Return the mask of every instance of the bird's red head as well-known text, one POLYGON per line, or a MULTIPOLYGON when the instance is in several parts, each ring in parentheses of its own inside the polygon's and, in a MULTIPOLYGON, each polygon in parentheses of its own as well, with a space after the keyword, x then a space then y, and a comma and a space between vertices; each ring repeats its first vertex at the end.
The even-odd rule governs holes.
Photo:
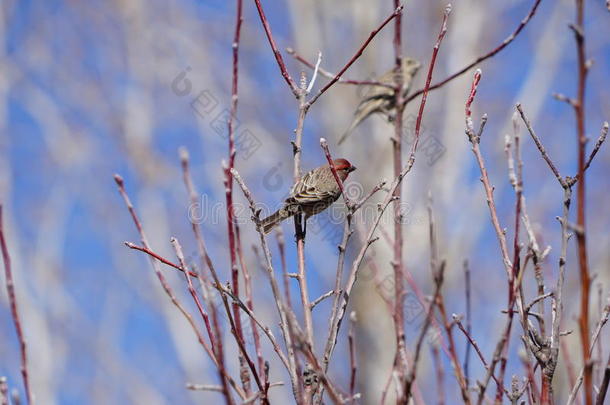
POLYGON ((344 181, 352 171, 356 170, 356 167, 351 164, 348 160, 341 158, 333 160, 333 163, 341 180, 344 181))

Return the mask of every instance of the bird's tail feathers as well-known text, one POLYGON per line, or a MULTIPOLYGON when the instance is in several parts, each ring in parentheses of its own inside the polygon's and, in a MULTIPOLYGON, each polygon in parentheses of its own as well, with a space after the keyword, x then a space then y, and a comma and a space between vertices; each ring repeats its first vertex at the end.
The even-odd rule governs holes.
POLYGON ((338 141, 338 144, 342 144, 358 125, 376 111, 380 111, 381 108, 385 102, 384 97, 374 97, 368 98, 362 101, 354 114, 354 117, 347 131, 345 131, 338 141))
POLYGON ((268 235, 272 230, 284 220, 290 217, 295 214, 289 210, 285 208, 281 208, 281 209, 277 211, 271 215, 265 218, 260 221, 260 226, 262 226, 263 232, 268 235))

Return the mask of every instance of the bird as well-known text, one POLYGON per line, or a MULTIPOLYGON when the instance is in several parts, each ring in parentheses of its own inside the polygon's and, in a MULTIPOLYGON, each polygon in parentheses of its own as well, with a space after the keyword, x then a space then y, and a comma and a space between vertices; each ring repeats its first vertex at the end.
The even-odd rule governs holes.
MULTIPOLYGON (((355 111, 353 119, 348 130, 343 133, 338 142, 340 144, 346 139, 359 124, 371 115, 375 113, 381 113, 387 116, 391 121, 393 111, 395 107, 395 92, 393 88, 377 85, 371 85, 355 111)), ((414 77, 417 73, 421 65, 417 60, 405 56, 401 61, 401 71, 399 72, 394 68, 381 76, 378 80, 381 83, 391 85, 396 82, 396 76, 402 72, 404 73, 403 86, 403 93, 405 98, 407 95, 414 77)))
MULTIPOLYGON (((297 182, 292 187, 288 197, 285 200, 281 208, 269 216, 261 220, 259 224, 265 234, 269 233, 284 220, 301 213, 305 213, 305 224, 308 218, 323 211, 338 199, 341 194, 341 190, 332 172, 331 166, 327 164, 316 168, 308 172, 297 182)), ((333 159, 333 164, 342 183, 347 179, 348 175, 356 169, 349 161, 343 158, 333 159)))

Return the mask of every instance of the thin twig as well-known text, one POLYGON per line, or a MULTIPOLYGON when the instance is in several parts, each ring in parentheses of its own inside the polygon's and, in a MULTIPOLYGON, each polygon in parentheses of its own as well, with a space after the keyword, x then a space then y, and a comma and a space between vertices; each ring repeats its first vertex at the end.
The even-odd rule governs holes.
MULTIPOLYGON (((288 354, 289 370, 293 393, 297 403, 301 403, 300 385, 298 380, 297 371, 297 366, 293 343, 293 338, 289 329, 288 320, 288 312, 290 309, 285 306, 283 302, 280 289, 274 274, 270 251, 266 241, 265 235, 261 227, 257 225, 257 230, 260 236, 261 246, 264 253, 265 263, 265 267, 271 286, 274 299, 280 318, 280 326, 288 354)), ((240 187, 249 204, 251 210, 255 218, 259 215, 255 202, 250 191, 237 171, 238 170, 232 169, 232 175, 240 187)))
POLYGON ((330 153, 328 144, 325 138, 320 138, 320 144, 323 150, 334 178, 340 190, 344 200, 347 208, 351 209, 352 205, 353 205, 344 191, 344 187, 343 183, 338 174, 331 155, 330 153))
POLYGON ((438 405, 445 405, 444 372, 440 356, 439 346, 437 342, 433 342, 431 347, 436 374, 436 387, 438 398, 438 405))
MULTIPOLYGON (((449 76, 441 81, 429 86, 429 90, 434 90, 439 88, 465 73, 482 62, 494 56, 501 51, 513 41, 528 23, 534 15, 541 1, 542 0, 535 0, 534 3, 528 13, 513 32, 508 37, 503 40, 501 44, 489 52, 477 58, 471 63, 466 66, 455 73, 449 76)), ((423 94, 426 88, 417 91, 412 94, 405 100, 405 104, 408 103, 417 97, 423 94)))
MULTIPOLYGON (((223 164, 225 193, 227 216, 227 229, 231 270, 232 288, 235 294, 239 297, 239 278, 237 262, 237 250, 235 236, 235 213, 233 203, 233 182, 231 170, 234 166, 236 153, 235 144, 235 127, 234 122, 237 114, 238 100, 239 56, 239 48, 242 20, 243 0, 236 0, 236 18, 233 42, 232 45, 232 68, 231 91, 231 110, 227 121, 228 137, 228 165, 223 164)), ((239 309, 234 303, 233 310, 233 315, 235 327, 234 332, 239 345, 243 346, 244 338, 242 324, 239 309)), ((243 363, 243 359, 241 355, 239 359, 241 371, 242 383, 246 392, 246 395, 250 395, 250 391, 247 373, 247 369, 243 363)), ((259 375, 255 376, 261 389, 259 375)), ((256 370, 252 370, 256 375, 256 370)), ((248 357, 246 352, 245 357, 248 357)))
POLYGON ((579 325, 582 356, 584 367, 584 379, 585 405, 593 405, 593 381, 591 355, 591 345, 589 339, 589 307, 591 278, 590 278, 586 237, 586 181, 585 177, 586 155, 586 145, 587 141, 585 129, 585 92, 588 67, 587 66, 585 42, 584 11, 584 0, 576 0, 576 20, 575 25, 570 25, 574 34, 576 43, 578 64, 578 81, 576 101, 574 108, 576 123, 576 138, 578 161, 578 179, 576 196, 577 206, 577 226, 583 231, 576 234, 580 280, 580 312, 578 320, 579 325))
MULTIPOLYGON (((186 269, 177 264, 173 263, 149 249, 145 247, 136 245, 133 242, 125 241, 124 244, 131 249, 137 250, 145 253, 153 257, 157 260, 179 271, 184 272, 186 269)), ((195 272, 188 270, 188 276, 197 278, 199 275, 195 272)))
MULTIPOLYGON (((471 90, 466 105, 466 133, 472 146, 472 151, 477 161, 481 174, 481 180, 483 184, 486 196, 487 203, 489 210, 493 226, 500 245, 504 267, 509 279, 513 279, 512 264, 509 256, 508 247, 505 234, 500 224, 498 217, 493 195, 494 187, 491 185, 479 146, 480 142, 480 135, 475 134, 472 120, 470 107, 474 99, 481 76, 481 72, 479 68, 475 73, 473 80, 471 90)), ((487 119, 485 114, 482 119, 481 128, 478 134, 482 133, 482 129, 487 119)))
MULTIPOLYGON (((603 371, 603 364, 600 363, 603 357, 603 353, 602 340, 600 339, 597 344, 597 357, 598 361, 596 369, 597 367, 596 385, 598 386, 601 384, 603 371)), ((604 310, 603 295, 603 285, 600 281, 598 284, 597 294, 598 308, 598 315, 600 318, 604 310)))
MULTIPOLYGON (((608 133, 609 127, 608 122, 604 122, 599 136, 595 144, 593 149, 590 154, 585 165, 584 170, 585 172, 589 168, 594 158, 598 152, 606 138, 608 133)), ((578 180, 579 176, 578 177, 578 173, 575 177, 576 180, 578 180)))
POLYGON ((349 356, 350 364, 350 375, 349 394, 352 399, 352 404, 355 396, 356 374, 357 370, 356 355, 355 338, 354 333, 355 323, 357 322, 355 310, 350 313, 350 325, 348 335, 349 356))
MULTIPOLYGON (((396 341, 396 349, 393 365, 399 379, 395 389, 400 390, 401 386, 408 384, 407 375, 406 337, 404 322, 404 285, 403 276, 404 272, 403 259, 403 239, 402 186, 394 190, 394 237, 392 249, 393 253, 392 264, 394 280, 394 307, 392 311, 396 341)), ((402 61, 403 57, 402 42, 402 16, 398 16, 394 23, 394 34, 393 38, 394 58, 394 100, 395 109, 394 116, 394 131, 392 139, 393 159, 393 173, 395 177, 399 175, 403 166, 402 157, 404 102, 403 104, 404 90, 404 76, 407 72, 402 72, 402 61)), ((410 390, 397 394, 397 401, 401 401, 404 394, 406 399, 410 394, 410 390)), ((396 8, 400 0, 392 0, 396 8)), ((446 15, 442 25, 445 26, 446 15)))
MULTIPOLYGON (((419 136, 419 131, 423 114, 425 102, 425 98, 422 98, 422 104, 419 109, 418 118, 419 126, 416 127, 415 140, 411 147, 411 153, 408 162, 398 175, 394 179, 384 200, 379 206, 377 215, 366 236, 364 243, 353 262, 347 281, 346 286, 343 290, 342 299, 338 310, 331 319, 330 331, 325 353, 324 358, 330 358, 333 350, 336 345, 337 337, 341 324, 346 312, 346 308, 354 285, 357 279, 358 271, 363 260, 370 245, 374 243, 379 238, 374 236, 382 216, 391 202, 395 200, 395 194, 403 179, 411 170, 415 162, 415 154, 417 147, 419 136)), ((439 47, 445 35, 447 27, 447 20, 450 9, 449 6, 445 11, 442 24, 441 31, 434 47, 428 71, 427 85, 429 86, 434 68, 439 47)))
POLYGON ((566 187, 567 186, 565 181, 558 170, 546 151, 539 138, 534 131, 529 120, 526 116, 524 112, 520 103, 516 103, 516 107, 531 136, 540 152, 543 158, 548 165, 551 170, 562 187, 566 187))
POLYGON ((11 261, 7 245, 4 228, 3 211, 3 207, 0 203, 0 247, 3 259, 5 271, 5 283, 10 306, 13 323, 15 328, 19 344, 21 365, 21 374, 28 404, 33 404, 33 397, 30 385, 27 356, 27 346, 19 313, 18 304, 15 292, 14 281, 12 271, 11 261))
MULTIPOLYGON (((173 303, 187 320, 195 333, 199 342, 211 358, 215 364, 219 373, 219 376, 223 384, 224 397, 227 404, 233 404, 234 402, 227 385, 228 381, 233 381, 228 374, 224 362, 224 357, 222 349, 222 340, 219 336, 216 342, 216 346, 213 353, 203 336, 196 325, 192 316, 177 299, 172 289, 160 269, 158 262, 154 256, 149 256, 151 264, 156 275, 165 292, 173 303)), ((140 236, 142 244, 147 250, 151 250, 142 226, 124 186, 124 182, 121 176, 115 174, 114 178, 120 193, 131 216, 135 226, 140 236)), ((245 397, 245 393, 233 382, 231 385, 243 400, 245 397)))
MULTIPOLYGON (((189 292, 193 299, 203 320, 206 327, 212 348, 217 347, 216 344, 214 334, 210 323, 208 314, 203 307, 194 287, 186 264, 181 246, 177 239, 172 237, 170 240, 180 264, 180 267, 186 278, 189 292)), ((163 263, 170 263, 152 252, 155 258, 160 258, 163 263)), ((248 394, 249 390, 244 387, 245 393, 248 394)), ((209 302, 206 303, 210 306, 209 302)))
MULTIPOLYGON (((588 355, 589 359, 593 353, 594 347, 596 342, 600 335, 602 329, 607 322, 609 318, 610 314, 610 299, 605 307, 601 317, 597 324, 596 328, 592 336, 591 341, 591 345, 588 355)), ((576 381, 576 385, 572 389, 570 395, 568 399, 567 404, 568 405, 572 404, 585 377, 587 368, 589 368, 589 365, 585 364, 582 368, 576 381)))
MULTIPOLYGON (((485 369, 488 370, 489 366, 475 339, 473 338, 471 334, 464 326, 458 316, 453 317, 455 323, 463 334, 464 334, 470 344, 466 347, 473 347, 485 369)), ((508 394, 508 391, 503 385, 496 377, 492 372, 491 376, 494 381, 499 389, 508 394)))
POLYGON ((603 405, 605 400, 605 399, 608 389, 610 381, 610 354, 609 356, 606 365, 602 382, 599 388, 599 392, 596 401, 596 405, 603 405))
POLYGON ((433 316, 436 305, 440 302, 439 298, 441 293, 442 286, 444 279, 445 262, 443 260, 438 269, 434 269, 433 277, 435 285, 435 290, 432 301, 431 301, 427 311, 425 320, 417 340, 413 360, 408 374, 406 378, 404 391, 406 403, 408 403, 412 394, 411 391, 412 385, 416 378, 417 368, 421 354, 421 349, 433 316))
POLYGON ((310 304, 312 309, 316 307, 315 306, 322 302, 323 300, 331 296, 337 292, 335 290, 331 290, 326 293, 322 295, 316 299, 310 304))
MULTIPOLYGON (((376 35, 393 19, 398 17, 402 12, 404 6, 401 5, 395 9, 394 12, 383 21, 380 26, 371 32, 368 37, 357 51, 332 80, 328 83, 313 97, 305 104, 307 109, 324 93, 338 81, 341 77, 357 59, 361 56, 365 49, 376 35)), ((254 0, 258 3, 260 0, 254 0)))
POLYGON ((277 63, 280 69, 282 76, 287 83, 292 92, 297 99, 300 95, 300 91, 297 85, 290 75, 287 70, 282 56, 276 44, 272 34, 270 26, 265 14, 260 0, 254 0, 257 8, 260 19, 277 63))
MULTIPOLYGON (((478 68, 474 76, 470 92, 465 105, 466 129, 466 134, 472 146, 472 151, 477 161, 481 174, 481 180, 483 184, 492 223, 500 246, 503 262, 509 283, 508 300, 508 315, 506 324, 494 351, 492 362, 488 368, 484 382, 479 384, 479 394, 477 402, 479 405, 483 402, 485 391, 494 372, 496 364, 501 361, 501 374, 505 366, 504 354, 506 353, 509 342, 514 312, 513 307, 516 301, 520 309, 522 305, 518 293, 521 279, 522 269, 518 264, 514 267, 509 257, 508 247, 505 234, 500 224, 498 217, 493 195, 494 187, 491 185, 480 149, 480 141, 487 117, 483 116, 479 130, 475 134, 472 118, 471 106, 474 99, 481 76, 481 72, 478 68)), ((516 222, 519 221, 520 204, 518 200, 516 222)), ((499 385, 496 400, 503 392, 499 385)), ((516 247, 513 262, 518 256, 518 249, 516 247)))
MULTIPOLYGON (((464 260, 463 265, 464 274, 465 278, 465 290, 466 312, 466 330, 469 336, 472 332, 471 304, 471 284, 470 269, 469 265, 468 260, 464 260)), ((470 346, 467 346, 466 349, 464 361, 464 371, 466 383, 469 387, 469 369, 470 351, 470 346)))
MULTIPOLYGON (((253 312, 254 310, 252 283, 250 272, 243 255, 240 229, 239 225, 235 224, 235 231, 238 257, 244 278, 246 301, 248 309, 253 312)), ((259 375, 264 375, 265 363, 262 353, 262 350, 260 340, 260 336, 256 327, 256 323, 254 319, 251 319, 252 334, 258 361, 258 369, 259 375)))
MULTIPOLYGON (((344 84, 361 85, 368 85, 381 86, 390 88, 394 88, 394 85, 371 80, 353 80, 349 79, 339 78, 338 83, 344 84)), ((290 55, 294 57, 299 62, 313 70, 315 70, 316 65, 311 63, 300 55, 292 48, 286 48, 286 52, 290 55)), ((320 67, 318 69, 320 74, 325 77, 330 79, 334 79, 337 75, 326 70, 320 67)))
POLYGON ((281 361, 286 367, 289 371, 289 364, 287 359, 281 349, 269 327, 265 325, 260 321, 256 315, 239 297, 235 295, 233 291, 222 285, 217 285, 219 286, 214 286, 223 294, 225 294, 231 298, 236 305, 248 315, 251 319, 265 334, 268 338, 281 361))

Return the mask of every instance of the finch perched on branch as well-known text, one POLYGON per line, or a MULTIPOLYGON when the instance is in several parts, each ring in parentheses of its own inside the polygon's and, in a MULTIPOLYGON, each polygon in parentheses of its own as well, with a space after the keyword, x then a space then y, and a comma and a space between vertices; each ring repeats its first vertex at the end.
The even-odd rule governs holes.
MULTIPOLYGON (((340 197, 341 191, 329 165, 325 165, 314 169, 305 174, 292 188, 289 196, 284 202, 283 207, 268 217, 261 220, 260 224, 263 228, 264 233, 267 234, 282 221, 293 216, 301 213, 305 213, 305 222, 310 217, 326 209, 340 197)), ((348 160, 340 158, 333 161, 338 176, 342 182, 346 180, 349 174, 356 169, 348 160)))
MULTIPOLYGON (((387 116, 390 121, 393 117, 393 112, 395 108, 395 90, 389 87, 376 85, 371 85, 355 111, 353 120, 349 128, 341 137, 338 142, 340 145, 361 122, 374 113, 381 113, 387 116)), ((397 71, 395 68, 387 72, 378 79, 379 82, 389 85, 395 84, 397 75, 403 74, 403 95, 406 97, 413 79, 421 65, 417 60, 406 57, 402 59, 401 67, 401 71, 397 71)))

